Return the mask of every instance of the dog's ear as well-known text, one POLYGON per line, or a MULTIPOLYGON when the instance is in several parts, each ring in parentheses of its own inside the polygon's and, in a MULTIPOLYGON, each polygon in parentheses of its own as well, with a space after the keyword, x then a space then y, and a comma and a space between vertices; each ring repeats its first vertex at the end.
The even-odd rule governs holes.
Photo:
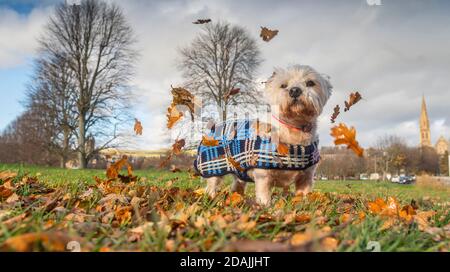
POLYGON ((321 74, 322 77, 326 87, 330 95, 331 95, 333 87, 331 83, 330 82, 330 76, 329 76, 325 74, 321 74))
POLYGON ((268 78, 267 82, 271 82, 276 75, 276 74, 275 70, 269 78, 268 78))

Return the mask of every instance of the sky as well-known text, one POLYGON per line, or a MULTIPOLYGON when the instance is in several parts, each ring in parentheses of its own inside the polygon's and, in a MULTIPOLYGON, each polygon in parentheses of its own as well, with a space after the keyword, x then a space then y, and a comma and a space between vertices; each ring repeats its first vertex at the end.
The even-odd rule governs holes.
MULTIPOLYGON (((150 150, 167 147, 169 142, 165 113, 170 101, 170 85, 178 85, 184 82, 176 66, 178 49, 188 45, 200 31, 199 26, 190 23, 199 18, 210 18, 214 21, 227 21, 245 28, 256 39, 264 60, 258 72, 258 78, 266 78, 271 75, 274 67, 284 67, 294 64, 306 64, 329 76, 335 90, 319 120, 319 133, 322 145, 332 145, 332 140, 329 134, 331 113, 336 104, 343 104, 351 91, 359 91, 365 98, 346 113, 342 113, 338 120, 355 127, 358 132, 357 137, 362 146, 373 146, 379 137, 392 134, 402 137, 411 145, 419 144, 419 129, 418 125, 422 95, 426 98, 431 126, 433 144, 441 135, 450 139, 450 42, 450 1, 382 0, 312 1, 244 1, 240 0, 214 1, 201 0, 189 1, 108 0, 118 4, 123 10, 137 38, 136 48, 140 53, 136 68, 136 73, 131 82, 131 88, 138 98, 132 110, 134 115, 143 121, 144 135, 132 140, 129 148, 150 150), (258 37, 261 25, 280 30, 279 34, 267 44, 258 37)), ((41 34, 54 6, 60 0, 0 0, 0 131, 22 112, 25 89, 31 75, 37 44, 36 39, 41 34)))

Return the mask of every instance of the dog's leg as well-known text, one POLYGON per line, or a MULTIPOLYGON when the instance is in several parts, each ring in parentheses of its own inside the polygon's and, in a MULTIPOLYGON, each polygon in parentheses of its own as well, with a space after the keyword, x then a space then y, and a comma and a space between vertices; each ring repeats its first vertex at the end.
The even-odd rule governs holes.
POLYGON ((234 177, 234 180, 231 187, 231 192, 236 192, 242 195, 244 195, 245 194, 246 182, 239 179, 240 178, 234 177))
POLYGON ((207 185, 205 192, 212 198, 214 198, 219 190, 220 185, 223 179, 222 177, 211 177, 206 179, 207 185))
POLYGON ((263 178, 255 180, 255 190, 256 200, 258 204, 266 206, 270 204, 271 198, 271 188, 272 186, 271 181, 268 176, 263 178))
POLYGON ((317 165, 312 166, 314 167, 309 168, 303 172, 303 174, 299 176, 295 182, 296 192, 297 195, 301 193, 304 195, 308 194, 312 189, 314 178, 315 173, 317 168, 317 165))

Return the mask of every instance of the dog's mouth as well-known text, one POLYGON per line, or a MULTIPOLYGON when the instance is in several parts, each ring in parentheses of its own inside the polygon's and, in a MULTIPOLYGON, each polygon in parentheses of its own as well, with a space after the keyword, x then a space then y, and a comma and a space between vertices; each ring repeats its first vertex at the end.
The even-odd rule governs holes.
POLYGON ((292 98, 290 102, 288 104, 288 111, 299 115, 304 115, 309 117, 313 117, 316 115, 316 111, 313 104, 309 102, 306 98, 302 97, 298 97, 296 98, 292 98))

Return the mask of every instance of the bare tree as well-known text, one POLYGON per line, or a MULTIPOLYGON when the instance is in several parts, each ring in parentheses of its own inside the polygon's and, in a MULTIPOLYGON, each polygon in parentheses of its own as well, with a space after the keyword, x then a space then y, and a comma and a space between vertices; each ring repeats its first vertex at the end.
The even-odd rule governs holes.
POLYGON ((221 119, 225 120, 227 116, 227 111, 231 105, 260 103, 259 95, 255 85, 255 73, 261 62, 260 53, 255 41, 246 30, 238 26, 232 26, 228 23, 218 23, 204 25, 203 32, 187 47, 180 50, 181 58, 179 68, 183 73, 183 75, 186 80, 186 86, 196 95, 201 97, 204 106, 212 105, 216 106, 221 119), (225 96, 229 91, 238 88, 242 91, 236 95, 231 96, 227 99, 225 96))
POLYGON ((77 139, 76 149, 81 169, 85 168, 90 158, 100 149, 106 148, 110 144, 117 139, 117 126, 127 118, 126 113, 129 95, 127 84, 130 78, 136 54, 132 47, 134 40, 131 28, 128 24, 120 8, 113 4, 95 0, 82 0, 79 5, 59 4, 46 27, 46 31, 40 40, 41 51, 45 58, 52 56, 58 58, 64 58, 74 77, 77 123, 77 130, 75 135, 77 139), (96 148, 89 148, 87 139, 89 135, 102 143, 96 148))
POLYGON ((76 109, 76 96, 73 72, 68 65, 66 58, 50 56, 54 58, 36 60, 36 67, 34 79, 28 88, 28 95, 27 108, 39 111, 42 118, 42 122, 47 122, 46 126, 53 125, 53 134, 49 143, 48 148, 51 152, 57 154, 60 158, 60 167, 64 168, 69 157, 72 152, 73 140, 76 131, 78 115, 76 109))
POLYGON ((0 138, 0 161, 8 163, 23 163, 30 164, 53 165, 57 163, 58 159, 51 151, 48 146, 51 146, 52 138, 54 134, 54 127, 52 123, 45 119, 47 116, 39 114, 42 113, 36 108, 25 111, 18 117, 5 129, 0 138))

